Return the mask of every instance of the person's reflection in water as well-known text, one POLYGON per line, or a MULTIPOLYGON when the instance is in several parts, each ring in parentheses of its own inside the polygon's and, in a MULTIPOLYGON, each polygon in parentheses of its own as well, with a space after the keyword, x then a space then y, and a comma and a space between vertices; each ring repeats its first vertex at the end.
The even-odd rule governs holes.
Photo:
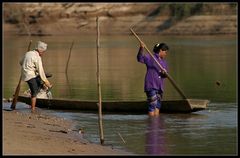
POLYGON ((146 154, 153 155, 166 155, 167 153, 165 137, 165 130, 163 117, 161 115, 157 117, 149 117, 147 121, 148 124, 146 136, 146 154))

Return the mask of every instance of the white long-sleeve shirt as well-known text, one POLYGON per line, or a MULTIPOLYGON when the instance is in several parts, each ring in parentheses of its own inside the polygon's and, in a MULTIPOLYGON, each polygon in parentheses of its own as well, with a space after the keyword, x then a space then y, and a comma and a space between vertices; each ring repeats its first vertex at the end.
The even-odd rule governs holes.
POLYGON ((41 56, 39 54, 36 50, 32 50, 32 51, 27 52, 22 59, 21 58, 20 64, 22 67, 21 71, 22 79, 23 81, 27 81, 31 79, 37 77, 35 76, 40 75, 41 79, 45 82, 48 82, 47 77, 46 79, 45 73, 43 68, 41 56))

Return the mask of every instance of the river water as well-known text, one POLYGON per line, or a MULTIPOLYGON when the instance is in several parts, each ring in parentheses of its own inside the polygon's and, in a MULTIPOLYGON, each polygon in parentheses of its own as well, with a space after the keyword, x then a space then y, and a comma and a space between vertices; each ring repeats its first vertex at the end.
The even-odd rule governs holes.
MULTIPOLYGON (((103 120, 105 145, 109 145, 115 148, 122 149, 135 154, 148 155, 235 155, 238 153, 237 128, 237 111, 238 107, 237 100, 237 40, 236 36, 151 36, 143 35, 139 37, 146 43, 147 47, 151 50, 154 44, 158 42, 164 42, 168 44, 170 48, 167 58, 169 69, 169 73, 188 98, 203 99, 207 99, 211 101, 206 110, 201 111, 188 114, 162 114, 157 118, 150 118, 146 115, 125 115, 116 113, 112 114, 103 112, 103 120)), ((53 86, 52 92, 54 98, 76 99, 83 100, 97 100, 96 57, 96 36, 91 35, 87 36, 52 36, 32 37, 4 36, 3 40, 3 98, 10 98, 14 92, 20 76, 20 70, 19 61, 27 49, 29 41, 33 39, 33 45, 39 40, 45 41, 48 45, 48 50, 43 58, 43 62, 46 72, 52 73, 53 77, 49 79, 53 86), (74 41, 67 73, 65 73, 66 65, 70 50, 70 45, 74 41)), ((146 100, 143 90, 144 77, 146 69, 144 65, 137 62, 136 57, 139 45, 134 36, 100 36, 100 63, 102 95, 103 100, 146 100)), ((83 128, 85 138, 94 143, 99 143, 98 118, 98 113, 86 113, 75 111, 48 110, 50 113, 73 120, 77 121, 77 128, 83 128)), ((181 98, 172 85, 167 80, 163 99, 177 99, 181 98)), ((21 93, 28 88, 26 83, 22 83, 21 89, 21 93)), ((30 46, 33 50, 34 45, 30 46)))

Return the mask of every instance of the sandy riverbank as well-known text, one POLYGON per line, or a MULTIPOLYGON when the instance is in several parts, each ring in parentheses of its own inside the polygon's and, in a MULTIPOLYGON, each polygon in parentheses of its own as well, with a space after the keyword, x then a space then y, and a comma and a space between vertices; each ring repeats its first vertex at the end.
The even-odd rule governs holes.
POLYGON ((3 136, 3 155, 126 155, 130 154, 123 151, 113 149, 108 146, 103 146, 99 144, 93 144, 82 138, 78 131, 79 130, 74 129, 74 122, 57 117, 44 114, 38 111, 36 113, 15 111, 10 111, 2 110, 3 136))

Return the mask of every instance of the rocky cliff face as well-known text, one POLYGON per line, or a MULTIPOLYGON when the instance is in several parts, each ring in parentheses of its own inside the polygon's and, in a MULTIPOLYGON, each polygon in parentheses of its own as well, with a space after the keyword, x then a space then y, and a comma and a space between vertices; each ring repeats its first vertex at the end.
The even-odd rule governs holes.
POLYGON ((147 34, 157 34, 193 35, 197 34, 201 35, 208 34, 236 34, 237 30, 237 20, 236 7, 232 4, 212 4, 215 6, 207 5, 199 5, 191 10, 190 9, 191 15, 177 17, 183 13, 187 13, 188 6, 184 6, 185 12, 177 12, 178 8, 170 9, 174 6, 168 6, 161 3, 79 3, 3 3, 4 18, 4 34, 37 35, 47 35, 70 34, 96 34, 96 17, 100 17, 100 28, 101 34, 130 34, 129 28, 134 28, 138 33, 147 34))

